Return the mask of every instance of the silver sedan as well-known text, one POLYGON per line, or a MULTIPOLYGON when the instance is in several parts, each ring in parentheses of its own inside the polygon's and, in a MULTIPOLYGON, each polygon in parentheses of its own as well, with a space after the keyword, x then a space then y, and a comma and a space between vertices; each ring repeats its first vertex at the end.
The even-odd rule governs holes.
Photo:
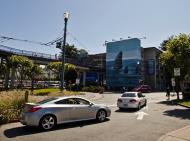
POLYGON ((144 95, 143 96, 141 92, 124 92, 126 93, 122 94, 122 96, 118 98, 117 103, 117 107, 121 108, 119 109, 128 108, 136 108, 140 109, 142 106, 146 106, 147 102, 147 100, 144 95))
POLYGON ((21 114, 20 118, 20 122, 25 125, 32 126, 38 126, 45 130, 47 130, 51 129, 57 124, 86 120, 96 119, 100 122, 104 121, 105 119, 111 115, 111 110, 105 105, 95 104, 83 98, 77 97, 51 97, 53 98, 46 99, 42 101, 35 104, 33 103, 29 103, 25 104, 25 106, 21 114))

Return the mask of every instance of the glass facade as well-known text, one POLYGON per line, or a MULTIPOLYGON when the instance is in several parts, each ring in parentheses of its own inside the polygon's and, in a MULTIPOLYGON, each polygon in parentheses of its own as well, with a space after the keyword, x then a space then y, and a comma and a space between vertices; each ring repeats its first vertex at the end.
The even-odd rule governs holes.
POLYGON ((151 59, 147 60, 147 73, 150 75, 154 75, 155 73, 155 60, 151 59))
POLYGON ((141 67, 141 51, 140 40, 136 38, 132 39, 124 40, 120 41, 112 42, 107 43, 106 58, 106 78, 107 86, 112 87, 135 87, 139 84, 139 80, 142 80, 141 67))

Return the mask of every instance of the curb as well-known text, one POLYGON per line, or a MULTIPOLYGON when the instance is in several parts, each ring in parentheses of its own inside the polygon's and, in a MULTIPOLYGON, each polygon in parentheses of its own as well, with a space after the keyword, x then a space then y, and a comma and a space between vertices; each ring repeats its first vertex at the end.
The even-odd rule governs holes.
POLYGON ((171 136, 171 135, 176 133, 177 132, 183 130, 187 128, 190 128, 190 125, 187 125, 187 126, 177 129, 173 131, 169 132, 164 135, 163 135, 156 141, 165 141, 163 140, 169 136, 171 136))
POLYGON ((190 108, 190 106, 182 105, 184 104, 180 104, 176 103, 179 105, 186 108, 190 108))

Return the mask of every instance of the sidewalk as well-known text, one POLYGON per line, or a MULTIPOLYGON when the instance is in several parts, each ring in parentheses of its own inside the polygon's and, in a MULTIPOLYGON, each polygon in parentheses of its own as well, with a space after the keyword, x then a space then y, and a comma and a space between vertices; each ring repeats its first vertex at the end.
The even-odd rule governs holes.
POLYGON ((87 99, 90 100, 94 101, 92 100, 97 100, 103 98, 103 94, 95 93, 83 92, 85 93, 85 95, 81 95, 79 96, 87 99))
POLYGON ((179 129, 166 134, 166 135, 163 136, 159 139, 156 141, 190 141, 190 125, 187 126, 179 129))

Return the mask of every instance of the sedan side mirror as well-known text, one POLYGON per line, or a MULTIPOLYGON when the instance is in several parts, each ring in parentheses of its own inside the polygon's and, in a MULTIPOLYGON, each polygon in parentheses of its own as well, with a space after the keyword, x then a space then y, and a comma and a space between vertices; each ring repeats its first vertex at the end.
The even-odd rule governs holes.
POLYGON ((95 104, 91 103, 89 105, 90 107, 94 105, 95 104))

